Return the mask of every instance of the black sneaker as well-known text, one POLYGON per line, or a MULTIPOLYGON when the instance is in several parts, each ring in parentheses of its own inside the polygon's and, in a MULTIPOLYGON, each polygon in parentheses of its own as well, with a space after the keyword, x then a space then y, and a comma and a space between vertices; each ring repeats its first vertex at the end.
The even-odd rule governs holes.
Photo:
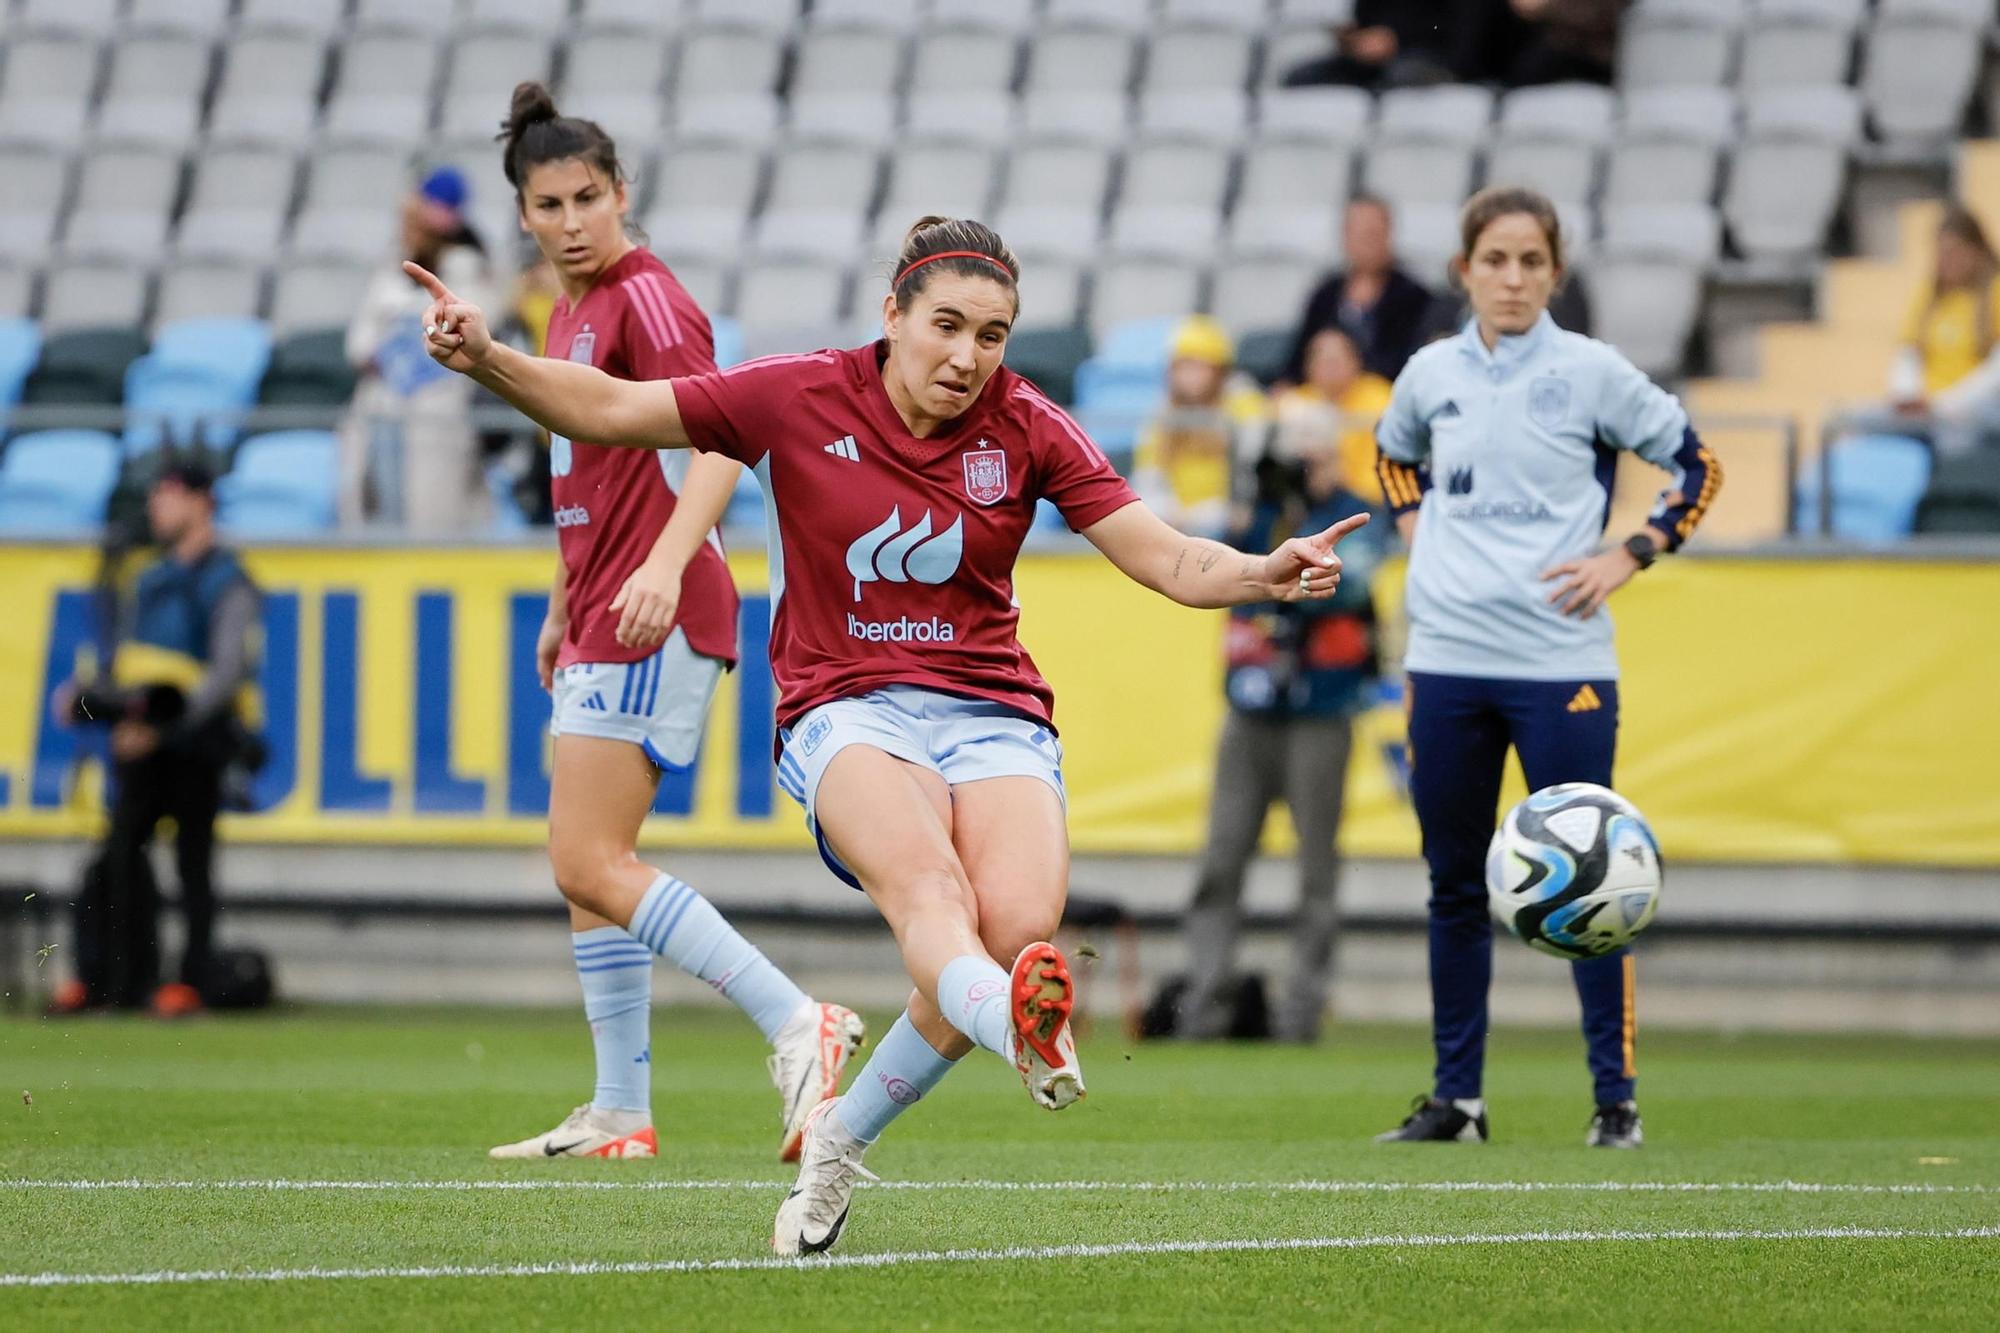
POLYGON ((1629 1100, 1597 1107, 1590 1123, 1586 1146, 1616 1148, 1639 1148, 1643 1143, 1642 1121, 1635 1100, 1629 1100))
POLYGON ((1412 1103, 1412 1112, 1397 1129, 1376 1136, 1375 1142, 1487 1142, 1489 1135, 1488 1119, 1483 1110, 1476 1116, 1469 1115, 1454 1104, 1431 1097, 1418 1096, 1412 1103))

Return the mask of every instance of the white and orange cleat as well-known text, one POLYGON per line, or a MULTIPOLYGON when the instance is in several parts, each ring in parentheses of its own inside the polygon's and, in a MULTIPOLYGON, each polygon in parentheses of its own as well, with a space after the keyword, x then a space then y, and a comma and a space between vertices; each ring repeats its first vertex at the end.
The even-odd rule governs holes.
POLYGON ((866 1040, 865 1025, 859 1015, 843 1006, 808 1001, 778 1034, 767 1067, 782 1099, 781 1116, 784 1127, 779 1160, 790 1163, 799 1160, 806 1122, 820 1102, 836 1095, 845 1065, 866 1040))
POLYGON ((1036 1103, 1050 1110, 1064 1109, 1087 1094, 1069 1023, 1074 1003, 1074 985, 1065 958, 1053 944, 1038 941, 1023 949, 1013 964, 1010 988, 1010 1014, 1015 1031, 1014 1062, 1036 1103))
POLYGON ((575 1109, 558 1127, 533 1138, 492 1148, 488 1155, 494 1159, 583 1158, 622 1159, 653 1158, 657 1156, 657 1136, 648 1113, 641 1111, 598 1110, 588 1103, 575 1109))

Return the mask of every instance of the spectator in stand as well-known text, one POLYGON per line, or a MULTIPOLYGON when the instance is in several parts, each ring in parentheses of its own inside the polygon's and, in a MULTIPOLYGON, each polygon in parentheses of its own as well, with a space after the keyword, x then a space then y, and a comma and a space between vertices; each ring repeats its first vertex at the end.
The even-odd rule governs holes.
POLYGON ((1343 84, 1372 89, 1451 82, 1457 76, 1452 63, 1457 45, 1455 19, 1465 0, 1355 0, 1352 22, 1334 27, 1335 51, 1300 64, 1284 76, 1285 86, 1343 84))
POLYGON ((1298 384, 1305 375, 1306 348, 1315 334, 1326 328, 1344 329, 1359 350, 1365 369, 1392 381, 1424 339, 1425 322, 1434 300, 1432 292, 1397 266, 1392 246, 1393 218, 1387 202, 1365 193, 1350 200, 1343 219, 1344 269, 1329 274, 1308 298, 1283 378, 1287 384, 1298 384))
POLYGON ((430 300, 399 266, 407 258, 442 274, 455 290, 476 292, 490 302, 492 277, 483 242, 464 220, 468 188, 460 172, 446 167, 433 170, 402 203, 400 254, 371 277, 347 334, 347 353, 361 378, 342 429, 342 522, 350 526, 369 521, 399 523, 424 535, 456 535, 476 529, 487 516, 487 490, 480 472, 480 443, 469 421, 473 386, 435 364, 427 354, 420 318, 430 300))
POLYGON ((2000 345, 1996 345, 1996 314, 2000 314, 2000 261, 1978 218, 1961 204, 1949 205, 1938 228, 1932 278, 1918 294, 1906 319, 1902 348, 1891 374, 1891 399, 1909 433, 1926 436, 1941 453, 1957 453, 1973 447, 1979 438, 1981 421, 2000 409, 2000 345), (1910 418, 1930 417, 1928 431, 1910 418))
POLYGON ((1337 446, 1334 458, 1343 487, 1373 505, 1381 505, 1383 497, 1375 466, 1374 426, 1391 398, 1392 382, 1365 369, 1352 336, 1343 329, 1332 326, 1313 335, 1306 347, 1303 383, 1276 394, 1276 406, 1281 414, 1294 402, 1329 407, 1336 415, 1337 446))
POLYGON ((1236 369, 1234 344, 1219 323, 1206 316, 1193 316, 1179 325, 1172 343, 1164 405, 1141 433, 1135 454, 1134 483, 1139 493, 1182 529, 1203 536, 1218 536, 1228 524, 1228 507, 1238 460, 1244 457, 1245 432, 1264 418, 1265 398, 1253 379, 1236 369))
MULTIPOLYGON (((1344 576, 1335 598, 1321 602, 1241 606, 1230 613, 1225 646, 1227 711, 1218 745, 1208 838, 1194 897, 1185 921, 1190 967, 1175 1033, 1206 1040, 1228 1034, 1233 1020, 1233 972, 1245 871, 1258 846, 1267 811, 1276 799, 1285 801, 1298 836, 1299 903, 1292 931, 1292 969, 1275 1007, 1272 1032, 1279 1040, 1307 1042, 1317 1039, 1329 997, 1336 921, 1337 836, 1342 812, 1353 715, 1363 708, 1376 665, 1371 579, 1387 539, 1386 524, 1359 529, 1343 546, 1344 576)), ((1346 427, 1336 409, 1295 392, 1281 404, 1247 518, 1228 535, 1244 551, 1269 549, 1292 534, 1368 511, 1370 504, 1346 486, 1342 439, 1346 427)))
POLYGON ((1460 79, 1477 82, 1496 82, 1510 88, 1573 81, 1609 84, 1612 78, 1619 24, 1629 0, 1477 0, 1462 6, 1458 51, 1466 57, 1455 65, 1460 79))

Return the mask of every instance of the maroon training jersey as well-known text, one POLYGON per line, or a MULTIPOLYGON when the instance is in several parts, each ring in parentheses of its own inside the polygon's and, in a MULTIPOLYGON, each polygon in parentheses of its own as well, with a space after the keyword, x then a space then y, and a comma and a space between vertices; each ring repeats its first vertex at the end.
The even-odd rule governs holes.
POLYGON ((857 349, 765 358, 675 385, 680 414, 693 445, 732 457, 756 470, 771 513, 772 660, 781 726, 818 704, 893 684, 913 685, 1004 703, 1045 721, 1052 719, 1052 691, 1018 641, 1012 572, 1040 497, 1055 503, 1071 527, 1081 530, 1137 499, 1128 485, 1076 423, 1029 382, 1003 367, 994 372, 973 407, 926 440, 910 435, 889 399, 880 374, 885 343, 857 349))
MULTIPOLYGON (((690 458, 686 453, 610 448, 556 436, 551 439, 552 496, 567 584, 570 623, 557 664, 635 662, 657 649, 621 647, 614 636, 619 616, 608 608, 626 579, 644 563, 672 513, 690 458)), ((712 329, 702 311, 657 256, 639 247, 609 267, 572 310, 565 296, 557 301, 548 327, 547 355, 593 365, 618 378, 641 381, 714 372, 712 329)), ((718 532, 711 534, 684 572, 676 621, 695 652, 734 664, 737 658, 738 601, 718 532)))

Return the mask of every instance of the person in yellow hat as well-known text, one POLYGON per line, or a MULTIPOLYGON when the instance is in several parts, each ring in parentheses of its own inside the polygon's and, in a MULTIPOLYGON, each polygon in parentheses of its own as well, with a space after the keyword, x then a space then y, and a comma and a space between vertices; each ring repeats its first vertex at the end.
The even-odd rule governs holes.
POLYGON ((1383 504, 1383 493, 1375 468, 1374 426, 1391 399, 1391 382, 1365 368, 1359 348, 1350 334, 1336 326, 1317 331, 1305 345, 1303 382, 1277 395, 1276 403, 1281 410, 1287 403, 1320 404, 1332 408, 1340 417, 1338 469, 1342 486, 1375 507, 1383 504))
POLYGON ((1141 433, 1135 453, 1134 484, 1143 496, 1185 530, 1203 535, 1218 535, 1228 524, 1233 471, 1255 450, 1265 413, 1265 398, 1253 379, 1235 369, 1235 348, 1226 330, 1210 316, 1192 316, 1181 323, 1172 341, 1164 404, 1141 433))

